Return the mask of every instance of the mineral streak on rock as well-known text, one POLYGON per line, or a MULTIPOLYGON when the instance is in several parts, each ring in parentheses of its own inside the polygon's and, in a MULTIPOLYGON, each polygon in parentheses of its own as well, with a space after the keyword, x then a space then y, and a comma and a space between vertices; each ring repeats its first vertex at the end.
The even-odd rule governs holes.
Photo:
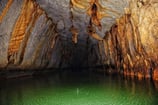
POLYGON ((79 35, 78 29, 74 27, 73 22, 74 17, 72 11, 72 6, 73 8, 72 1, 70 1, 70 18, 72 25, 70 28, 70 32, 72 33, 72 40, 76 45, 78 38, 78 33, 79 35))
POLYGON ((157 29, 158 13, 158 2, 156 2, 156 0, 145 1, 135 0, 131 0, 129 8, 125 8, 125 15, 118 19, 116 25, 112 26, 111 30, 108 32, 104 38, 105 46, 105 52, 106 58, 105 62, 110 62, 111 65, 117 65, 117 69, 120 68, 120 71, 126 75, 137 76, 140 78, 146 77, 147 78, 151 77, 153 74, 153 79, 157 80, 158 76, 157 75, 157 66, 158 62, 157 58, 158 54, 158 45, 156 44, 157 40, 158 33, 157 29))
POLYGON ((9 44, 8 53, 8 58, 9 62, 15 63, 13 62, 17 59, 16 57, 12 57, 12 56, 16 56, 18 53, 22 53, 20 55, 20 60, 22 60, 24 55, 25 50, 29 36, 36 21, 39 16, 42 15, 43 11, 40 9, 38 5, 31 0, 24 0, 22 8, 20 15, 17 20, 15 24, 14 28, 11 35, 11 39, 9 44), (22 50, 23 51, 19 52, 20 48, 20 46, 22 43, 22 41, 24 41, 22 50))
POLYGON ((52 50, 54 48, 56 41, 58 35, 56 31, 56 25, 51 18, 49 18, 44 10, 33 0, 24 0, 20 1, 16 0, 12 1, 13 0, 8 0, 8 1, 2 11, 1 16, 0 16, 2 20, 0 24, 0 31, 1 39, 0 46, 1 44, 0 50, 1 48, 0 59, 1 59, 0 66, 2 68, 8 66, 10 69, 14 67, 17 68, 24 68, 26 69, 27 67, 31 68, 43 67, 49 64, 48 62, 51 58, 52 50), (13 12, 14 10, 14 16, 11 16, 13 12), (47 59, 48 60, 46 64, 42 62, 46 62, 47 59), (40 61, 41 63, 36 63, 40 61), (45 57, 42 56, 47 56, 45 57))
POLYGON ((73 25, 70 29, 70 30, 72 34, 72 41, 76 44, 77 43, 78 31, 73 25))
POLYGON ((14 0, 8 0, 7 5, 6 3, 5 7, 0 15, 0 24, 2 20, 4 16, 5 16, 9 9, 13 1, 14 0))
POLYGON ((99 12, 98 11, 98 7, 96 3, 96 0, 92 2, 92 6, 91 7, 88 11, 88 13, 91 17, 91 20, 93 24, 94 24, 101 30, 100 16, 99 12))

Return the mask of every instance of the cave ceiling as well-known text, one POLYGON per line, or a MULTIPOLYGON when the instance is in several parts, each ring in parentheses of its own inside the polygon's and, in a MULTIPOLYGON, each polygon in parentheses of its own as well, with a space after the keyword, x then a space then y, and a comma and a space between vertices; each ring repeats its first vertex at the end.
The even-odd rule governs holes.
POLYGON ((115 24, 116 20, 120 18, 123 15, 126 8, 127 6, 128 8, 128 0, 37 0, 37 1, 41 7, 45 10, 49 17, 51 17, 56 24, 57 24, 57 28, 58 32, 61 36, 63 36, 71 38, 71 35, 73 35, 73 40, 76 44, 77 43, 77 39, 80 40, 86 40, 89 34, 91 37, 92 35, 91 39, 94 43, 95 42, 98 40, 102 40, 102 39, 105 35, 106 32, 109 31, 112 25, 115 24))

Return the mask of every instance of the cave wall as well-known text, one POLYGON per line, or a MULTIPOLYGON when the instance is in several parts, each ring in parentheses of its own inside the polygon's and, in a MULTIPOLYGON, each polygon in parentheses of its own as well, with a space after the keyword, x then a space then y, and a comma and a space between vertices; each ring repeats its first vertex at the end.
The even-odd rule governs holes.
MULTIPOLYGON (((0 11, 1 9, 0 22, 0 67, 3 68, 15 69, 18 68, 22 69, 23 68, 32 68, 49 67, 47 66, 53 64, 53 61, 51 61, 53 49, 56 44, 59 43, 58 37, 58 33, 56 31, 56 25, 51 18, 48 17, 46 12, 33 0, 1 0, 0 3, 2 5, 0 11)), ((58 67, 58 64, 54 64, 55 67, 58 67)))
POLYGON ((158 47, 157 43, 158 31, 158 4, 157 0, 131 0, 129 4, 130 4, 128 8, 125 8, 125 15, 124 15, 120 18, 116 20, 116 24, 114 24, 111 28, 111 30, 107 32, 102 43, 99 45, 104 45, 104 53, 105 59, 103 59, 104 64, 111 65, 116 65, 116 69, 120 72, 126 75, 134 76, 138 76, 140 78, 144 77, 148 78, 152 76, 153 78, 157 80, 158 74, 157 67, 158 69, 157 63, 158 65, 158 47))

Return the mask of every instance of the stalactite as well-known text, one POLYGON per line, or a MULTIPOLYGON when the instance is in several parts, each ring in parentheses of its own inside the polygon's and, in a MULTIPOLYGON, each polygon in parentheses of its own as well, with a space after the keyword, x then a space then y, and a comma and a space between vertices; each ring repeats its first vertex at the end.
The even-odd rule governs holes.
POLYGON ((96 4, 94 3, 96 2, 94 2, 88 12, 89 16, 90 15, 92 23, 94 24, 101 30, 102 27, 98 16, 98 8, 96 4))
POLYGON ((76 45, 77 41, 78 33, 79 33, 77 29, 73 26, 70 28, 70 30, 72 34, 72 40, 76 45))
POLYGON ((78 29, 74 27, 73 22, 73 12, 72 14, 73 5, 74 1, 72 1, 74 0, 70 1, 70 18, 72 25, 70 29, 70 31, 72 34, 72 40, 76 45, 78 38, 78 33, 79 35, 78 29))
POLYGON ((88 26, 87 29, 88 34, 95 39, 100 41, 103 40, 96 32, 95 28, 93 26, 91 18, 88 26))

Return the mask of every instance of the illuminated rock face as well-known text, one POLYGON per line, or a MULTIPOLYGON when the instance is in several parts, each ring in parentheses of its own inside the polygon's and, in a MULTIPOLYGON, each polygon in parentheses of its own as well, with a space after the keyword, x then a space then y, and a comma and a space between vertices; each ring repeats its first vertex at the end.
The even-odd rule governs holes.
MULTIPOLYGON (((45 64, 37 64, 36 60, 37 58, 42 62, 46 62, 47 58, 39 58, 39 56, 44 56, 44 54, 50 55, 48 54, 52 52, 50 50, 54 47, 55 41, 55 39, 58 35, 55 30, 55 24, 47 15, 39 6, 39 5, 32 0, 20 0, 22 1, 16 0, 8 0, 4 5, 1 12, 0 23, 0 36, 1 34, 0 43, 0 63, 1 67, 9 66, 11 65, 17 67, 32 67, 30 66, 38 67, 47 65, 45 64), (45 48, 46 46, 47 50, 41 50, 45 48)), ((1 2, 2 6, 4 1, 6 0, 2 0, 1 2)), ((47 57, 50 59, 49 55, 47 57)))
POLYGON ((117 69, 120 68, 120 71, 126 75, 130 75, 133 76, 135 75, 141 78, 144 77, 150 77, 152 74, 154 79, 157 79, 158 75, 157 70, 158 58, 158 47, 157 43, 158 31, 157 29, 158 27, 157 23, 158 19, 158 2, 155 0, 142 1, 140 0, 131 0, 129 7, 129 8, 125 9, 125 15, 118 19, 116 24, 112 26, 111 30, 108 32, 104 38, 104 47, 105 56, 106 56, 104 60, 105 64, 108 64, 113 65, 117 67, 117 69))
POLYGON ((158 62, 158 46, 157 42, 158 32, 158 4, 157 0, 35 0, 1 0, 0 3, 0 67, 2 68, 6 67, 13 68, 47 68, 80 67, 84 67, 102 65, 106 65, 110 67, 115 67, 117 72, 121 72, 127 75, 142 77, 149 77, 158 78, 157 66, 158 62))

